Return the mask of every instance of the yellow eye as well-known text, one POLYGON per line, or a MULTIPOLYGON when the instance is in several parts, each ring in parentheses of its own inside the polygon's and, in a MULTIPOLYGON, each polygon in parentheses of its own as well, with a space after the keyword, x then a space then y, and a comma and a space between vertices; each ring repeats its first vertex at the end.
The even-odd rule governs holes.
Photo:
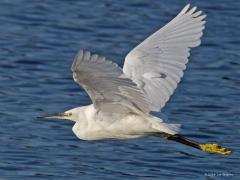
POLYGON ((68 113, 66 113, 67 118, 68 117, 71 117, 72 115, 72 113, 70 112, 68 113))

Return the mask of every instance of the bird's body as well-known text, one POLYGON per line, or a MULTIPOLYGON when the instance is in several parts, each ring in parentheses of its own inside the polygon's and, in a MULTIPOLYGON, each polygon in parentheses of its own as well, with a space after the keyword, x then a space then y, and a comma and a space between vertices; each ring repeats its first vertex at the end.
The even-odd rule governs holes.
MULTIPOLYGON (((204 27, 206 15, 202 15, 202 11, 196 11, 196 6, 190 9, 190 5, 186 5, 177 16, 166 25, 150 36, 131 51, 126 56, 123 68, 101 56, 85 51, 79 51, 75 58, 71 68, 73 72, 73 77, 76 82, 84 88, 94 103, 90 105, 71 109, 61 114, 46 116, 43 118, 51 118, 66 119, 74 121, 73 131, 77 137, 83 140, 116 139, 125 139, 142 137, 148 135, 154 135, 163 137, 200 149, 205 150, 212 146, 208 144, 205 145, 190 141, 176 134, 180 125, 176 124, 167 124, 163 120, 150 114, 153 111, 160 111, 165 105, 176 88, 181 79, 190 55, 190 48, 196 47, 200 45, 204 27)), ((215 152, 222 149, 217 148, 215 152)))
POLYGON ((74 121, 75 123, 73 127, 73 131, 78 138, 85 140, 113 139, 127 139, 136 138, 148 135, 154 133, 159 132, 163 132, 171 134, 175 133, 179 125, 169 124, 164 123, 161 119, 151 115, 150 114, 146 115, 142 115, 131 113, 122 115, 118 113, 108 113, 99 111, 95 108, 93 104, 90 105, 81 107, 74 109, 78 111, 77 116, 74 121))

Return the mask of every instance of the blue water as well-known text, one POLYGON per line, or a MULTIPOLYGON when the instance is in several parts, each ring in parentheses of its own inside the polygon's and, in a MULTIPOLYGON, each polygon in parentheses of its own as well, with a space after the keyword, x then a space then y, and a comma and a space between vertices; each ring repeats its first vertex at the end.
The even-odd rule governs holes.
MULTIPOLYGON (((73 58, 78 49, 86 49, 106 56, 122 66, 126 53, 149 35, 173 18, 183 6, 189 2, 184 0, 161 1, 151 0, 126 1, 96 0, 87 1, 41 0, 0 0, 0 180, 14 180, 18 178, 26 180, 39 179, 55 179, 59 180, 72 179, 142 179, 146 180, 159 179, 240 179, 240 151, 228 156, 204 153, 186 146, 154 137, 148 137, 141 139, 121 141, 107 140, 87 142, 77 139, 72 132, 72 122, 55 120, 43 121, 37 120, 36 116, 48 113, 64 111, 77 106, 90 104, 90 100, 86 93, 74 83, 70 69, 73 58)), ((217 142, 225 146, 239 151, 240 120, 240 1, 234 0, 207 1, 197 0, 190 2, 208 14, 206 28, 201 47, 193 50, 191 59, 182 82, 163 111, 171 123, 182 123, 183 127, 181 133, 192 139, 202 142, 217 142)))

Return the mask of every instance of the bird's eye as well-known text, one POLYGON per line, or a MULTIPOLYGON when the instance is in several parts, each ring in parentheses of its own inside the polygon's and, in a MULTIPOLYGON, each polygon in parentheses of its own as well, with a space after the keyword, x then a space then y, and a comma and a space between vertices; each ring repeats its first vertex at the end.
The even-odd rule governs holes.
POLYGON ((70 117, 72 116, 72 113, 70 112, 66 114, 69 118, 70 117))

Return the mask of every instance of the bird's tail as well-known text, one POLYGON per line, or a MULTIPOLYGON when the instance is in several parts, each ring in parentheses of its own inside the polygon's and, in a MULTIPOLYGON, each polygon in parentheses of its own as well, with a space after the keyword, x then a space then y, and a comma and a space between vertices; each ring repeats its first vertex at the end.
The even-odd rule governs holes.
POLYGON ((184 144, 200 150, 212 153, 216 153, 226 155, 231 154, 233 151, 230 149, 221 147, 220 145, 216 144, 209 144, 199 143, 188 139, 182 136, 177 134, 173 135, 160 132, 162 133, 156 133, 152 134, 155 136, 159 136, 167 139, 170 140, 184 144))

